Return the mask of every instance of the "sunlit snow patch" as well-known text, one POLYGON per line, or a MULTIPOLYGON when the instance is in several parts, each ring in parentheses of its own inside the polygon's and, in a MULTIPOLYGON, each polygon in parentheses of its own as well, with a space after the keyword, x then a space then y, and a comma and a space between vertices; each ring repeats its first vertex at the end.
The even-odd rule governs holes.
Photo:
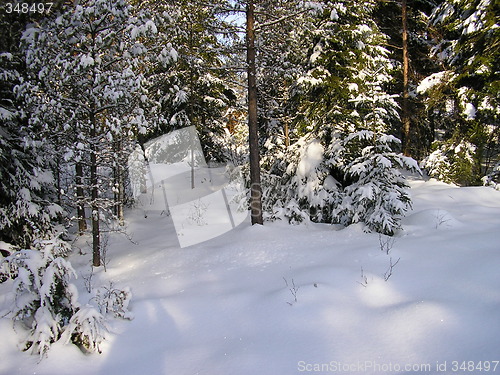
POLYGON ((244 182, 239 169, 228 166, 210 167, 206 163, 195 127, 191 126, 167 134, 146 143, 144 152, 138 148, 129 159, 129 171, 134 197, 144 197, 143 202, 151 211, 170 212, 181 247, 193 245, 221 235, 233 229, 247 218, 248 213, 242 204, 246 198, 244 182))

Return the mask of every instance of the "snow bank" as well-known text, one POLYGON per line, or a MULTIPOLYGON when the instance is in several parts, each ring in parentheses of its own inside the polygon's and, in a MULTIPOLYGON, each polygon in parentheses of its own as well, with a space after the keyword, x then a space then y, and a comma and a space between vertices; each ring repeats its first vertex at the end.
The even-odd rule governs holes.
MULTIPOLYGON (((129 229, 137 246, 118 236, 110 239, 108 271, 96 276, 111 279, 118 285, 130 285, 134 295, 129 307, 136 317, 132 322, 112 321, 109 339, 101 344, 102 355, 85 356, 74 346, 56 345, 42 363, 15 348, 17 337, 6 319, 0 319, 2 361, 0 365, 0 374, 85 375, 186 374, 213 374, 264 375, 314 373, 371 374, 423 373, 437 374, 445 362, 450 372, 453 361, 495 365, 500 345, 498 311, 500 307, 500 251, 500 192, 490 188, 459 188, 435 181, 411 181, 414 210, 405 220, 402 232, 391 243, 387 237, 364 233, 360 223, 341 230, 336 226, 313 224, 292 227, 281 223, 252 227, 246 222, 224 235, 200 244, 182 249, 178 246, 172 221, 158 210, 145 218, 140 208, 128 213, 129 229), (392 263, 393 269, 388 281, 383 280, 392 263), (381 243, 387 243, 387 251, 381 251, 381 243)), ((88 267, 87 260, 75 255, 71 262, 82 272, 88 267)), ((7 295, 10 286, 0 283, 0 296, 7 295)), ((6 302, 1 297, 0 311, 6 302)))

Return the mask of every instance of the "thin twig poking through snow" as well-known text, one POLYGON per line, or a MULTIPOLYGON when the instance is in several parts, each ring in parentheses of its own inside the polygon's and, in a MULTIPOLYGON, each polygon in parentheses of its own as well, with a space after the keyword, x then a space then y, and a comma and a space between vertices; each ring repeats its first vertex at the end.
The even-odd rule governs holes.
POLYGON ((358 280, 358 283, 364 287, 367 287, 368 283, 368 281, 367 277, 364 273, 363 267, 361 267, 361 280, 363 281, 359 282, 358 280))
POLYGON ((86 274, 82 274, 82 277, 84 281, 85 288, 89 294, 90 293, 91 293, 93 288, 92 279, 94 274, 93 272, 94 270, 92 266, 90 268, 90 273, 86 274))
POLYGON ((392 261, 392 257, 390 257, 390 262, 388 270, 384 273, 384 280, 387 281, 391 277, 393 272, 393 268, 399 263, 400 259, 400 257, 394 264, 392 261))
POLYGON ((395 243, 395 239, 392 237, 379 234, 379 240, 380 250, 388 255, 391 251, 395 243))
POLYGON ((451 219, 446 219, 447 215, 447 213, 441 213, 440 209, 439 211, 438 209, 435 215, 436 220, 435 229, 436 229, 440 226, 448 222, 451 219))
POLYGON ((297 302, 297 293, 300 287, 297 287, 294 282, 294 281, 293 277, 291 280, 292 286, 290 287, 285 277, 283 277, 284 280, 287 288, 289 288, 289 290, 294 298, 294 302, 286 302, 291 306, 297 302))

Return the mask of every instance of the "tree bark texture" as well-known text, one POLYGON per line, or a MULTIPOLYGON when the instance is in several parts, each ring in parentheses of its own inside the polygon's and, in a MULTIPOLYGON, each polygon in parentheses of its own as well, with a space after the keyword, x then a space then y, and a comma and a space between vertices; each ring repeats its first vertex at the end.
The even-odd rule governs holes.
POLYGON ((411 125, 409 109, 409 65, 408 42, 407 8, 407 0, 402 0, 402 37, 403 59, 403 94, 402 111, 403 133, 403 154, 410 157, 410 127, 411 125))
POLYGON ((82 162, 77 162, 75 168, 75 172, 76 176, 75 179, 76 185, 77 207, 77 215, 79 234, 82 236, 87 229, 87 225, 85 213, 84 196, 83 178, 84 178, 83 166, 82 162))
POLYGON ((257 110, 257 93, 256 70, 255 30, 255 21, 253 0, 247 0, 246 19, 247 66, 248 84, 248 115, 249 137, 250 163, 251 201, 250 199, 251 217, 252 224, 263 224, 262 207, 262 195, 260 173, 260 159, 258 133, 257 110))
POLYGON ((92 224, 93 266, 98 267, 101 265, 100 223, 99 213, 98 192, 97 156, 96 135, 97 135, 95 114, 91 114, 90 123, 91 128, 90 133, 91 140, 90 143, 91 147, 90 148, 91 153, 90 156, 90 174, 91 196, 92 224))

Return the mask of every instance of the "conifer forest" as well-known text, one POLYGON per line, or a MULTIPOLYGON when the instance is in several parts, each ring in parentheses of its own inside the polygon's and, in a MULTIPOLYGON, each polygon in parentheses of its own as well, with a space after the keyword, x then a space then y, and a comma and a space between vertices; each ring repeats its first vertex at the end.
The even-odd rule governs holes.
POLYGON ((499 372, 498 324, 500 245, 500 2, 492 0, 0 0, 0 331, 10 356, 0 368, 0 374, 131 374, 135 373, 170 374, 420 373, 440 373, 444 370, 499 372), (473 295, 458 287, 467 277, 481 292, 473 295), (210 225, 223 225, 215 203, 220 202, 229 230, 210 225), (140 337, 155 322, 161 336, 140 337), (357 341, 344 329, 354 324, 353 335, 366 333, 366 340, 357 341), (450 326, 435 328, 432 318, 438 316, 450 326), (452 346, 477 335, 470 345, 452 346), (426 334, 430 349, 416 338, 426 334), (403 335, 403 321, 408 321, 409 336, 403 335), (442 280, 452 287, 432 288, 442 280), (372 348, 382 339, 379 356, 372 348), (91 370, 71 368, 72 361, 91 370), (468 305, 480 306, 477 317, 468 305), (221 195, 207 202, 208 192, 221 195), (486 346, 476 351, 482 336, 486 346), (476 321, 481 313, 485 326, 476 321), (263 360, 267 368, 256 370, 263 360))

